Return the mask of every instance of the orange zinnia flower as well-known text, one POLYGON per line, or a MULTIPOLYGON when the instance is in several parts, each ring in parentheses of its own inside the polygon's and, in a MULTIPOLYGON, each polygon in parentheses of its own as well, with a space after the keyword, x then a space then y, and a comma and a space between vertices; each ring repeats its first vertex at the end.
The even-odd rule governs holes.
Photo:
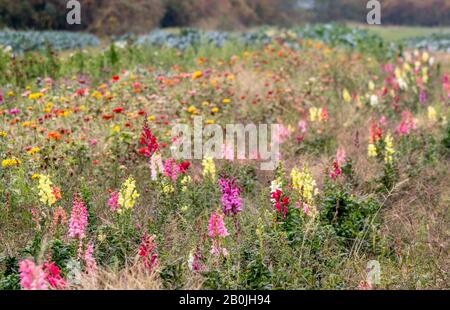
POLYGON ((61 134, 60 134, 57 132, 49 132, 47 135, 47 139, 60 140, 61 138, 61 134))

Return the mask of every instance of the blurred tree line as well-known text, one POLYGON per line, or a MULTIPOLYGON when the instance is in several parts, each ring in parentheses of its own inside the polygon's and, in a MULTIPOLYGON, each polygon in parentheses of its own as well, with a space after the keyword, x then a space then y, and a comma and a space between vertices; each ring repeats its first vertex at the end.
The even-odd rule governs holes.
MULTIPOLYGON (((242 29, 248 27, 265 24, 283 26, 308 22, 352 21, 365 22, 367 12, 366 5, 369 0, 80 0, 82 11, 82 24, 75 26, 68 25, 66 21, 66 5, 68 0, 0 0, 0 26, 18 29, 64 29, 89 31, 99 34, 122 34, 128 32, 146 32, 156 27, 168 27, 191 26, 212 29, 242 29)), ((379 0, 382 4, 382 20, 383 24, 450 25, 450 0, 379 0)))

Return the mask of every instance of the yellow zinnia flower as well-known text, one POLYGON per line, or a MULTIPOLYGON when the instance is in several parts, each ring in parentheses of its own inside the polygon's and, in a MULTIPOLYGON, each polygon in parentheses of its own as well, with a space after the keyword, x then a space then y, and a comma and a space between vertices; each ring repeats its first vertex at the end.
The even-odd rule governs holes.
POLYGON ((5 168, 17 166, 21 164, 21 161, 15 158, 10 158, 12 159, 6 159, 2 161, 2 167, 5 168))
POLYGON ((32 148, 26 152, 30 155, 33 155, 40 151, 40 148, 36 147, 34 147, 32 148))

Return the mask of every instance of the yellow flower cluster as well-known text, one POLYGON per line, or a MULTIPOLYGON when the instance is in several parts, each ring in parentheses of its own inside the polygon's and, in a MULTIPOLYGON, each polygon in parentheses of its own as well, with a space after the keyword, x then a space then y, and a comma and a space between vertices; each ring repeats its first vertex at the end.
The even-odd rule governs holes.
POLYGON ((187 191, 188 185, 192 182, 192 178, 190 176, 186 175, 182 178, 181 183, 183 193, 187 191))
POLYGON ((376 157, 378 153, 377 154, 377 149, 375 145, 372 143, 371 142, 368 146, 368 156, 371 157, 376 157))
POLYGON ((436 109, 432 106, 429 106, 428 109, 428 118, 431 123, 435 123, 437 120, 437 113, 436 109))
POLYGON ((199 114, 199 112, 197 108, 194 106, 192 105, 187 108, 187 112, 191 114, 199 114))
POLYGON ((6 159, 2 161, 2 167, 5 168, 12 167, 20 165, 21 161, 15 158, 10 158, 12 159, 6 159))
POLYGON ((174 192, 175 190, 172 184, 166 181, 163 181, 162 186, 162 192, 165 194, 170 194, 174 192))
POLYGON ((124 210, 132 209, 134 206, 137 198, 140 196, 136 190, 136 188, 135 181, 133 177, 129 177, 122 185, 119 195, 118 203, 121 207, 122 208, 117 211, 120 213, 124 210))
POLYGON ((41 150, 37 147, 34 147, 32 148, 26 152, 30 155, 33 155, 39 152, 41 150))
POLYGON ((196 80, 202 77, 203 75, 202 71, 197 71, 193 73, 192 76, 192 80, 196 80))
POLYGON ((203 171, 203 176, 206 178, 210 178, 213 180, 215 180, 216 176, 216 168, 213 159, 209 157, 207 157, 202 161, 203 171))
POLYGON ((28 98, 31 100, 36 100, 41 98, 45 95, 43 93, 39 92, 37 93, 33 93, 29 94, 28 98))
POLYGON ((57 202, 57 198, 54 193, 53 188, 53 184, 49 176, 45 175, 39 175, 39 179, 38 188, 39 192, 40 200, 44 205, 46 205, 50 207, 57 202))
POLYGON ((324 115, 323 112, 324 110, 321 108, 320 108, 313 107, 309 109, 310 119, 311 122, 315 122, 318 121, 322 122, 327 120, 322 116, 324 115))
POLYGON ((395 153, 395 151, 393 147, 393 139, 391 135, 389 134, 388 134, 385 139, 385 162, 388 164, 392 164, 393 160, 393 156, 395 153))
POLYGON ((7 133, 3 131, 0 131, 0 137, 7 137, 7 133))
POLYGON ((295 167, 291 172, 291 177, 292 185, 293 189, 297 190, 304 202, 311 206, 313 205, 314 201, 314 197, 317 193, 317 188, 314 188, 316 184, 307 166, 305 166, 301 172, 295 167))
POLYGON ((343 92, 343 98, 345 103, 350 103, 352 102, 352 98, 350 92, 346 89, 344 89, 343 92))

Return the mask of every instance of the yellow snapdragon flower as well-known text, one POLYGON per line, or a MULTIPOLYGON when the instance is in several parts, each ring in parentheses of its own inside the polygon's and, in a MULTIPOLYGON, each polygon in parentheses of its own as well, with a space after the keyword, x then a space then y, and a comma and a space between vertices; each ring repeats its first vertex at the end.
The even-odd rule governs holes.
POLYGON ((296 190, 308 205, 312 206, 314 202, 314 197, 317 193, 317 189, 315 188, 316 184, 307 166, 304 166, 303 170, 299 171, 296 167, 292 169, 291 174, 292 188, 296 190))
POLYGON ((53 184, 49 176, 45 175, 39 175, 39 180, 38 187, 40 200, 43 204, 48 206, 50 207, 57 202, 57 198, 54 193, 53 188, 53 184))
POLYGON ((350 92, 346 89, 344 89, 343 92, 343 98, 346 103, 351 103, 352 99, 350 92))
POLYGON ((207 157, 202 161, 203 171, 203 176, 206 178, 210 178, 213 180, 215 180, 216 176, 216 169, 213 158, 207 157))
POLYGON ((388 164, 392 164, 393 160, 393 156, 395 153, 395 151, 393 147, 393 139, 391 135, 389 134, 388 134, 385 139, 385 162, 388 164))
POLYGON ((430 122, 435 123, 437 120, 437 114, 436 110, 433 106, 429 106, 428 109, 428 118, 430 122))
POLYGON ((122 185, 119 195, 118 204, 122 207, 117 211, 120 213, 124 210, 132 209, 136 203, 136 199, 140 196, 136 190, 136 188, 135 181, 133 177, 129 177, 122 185))

